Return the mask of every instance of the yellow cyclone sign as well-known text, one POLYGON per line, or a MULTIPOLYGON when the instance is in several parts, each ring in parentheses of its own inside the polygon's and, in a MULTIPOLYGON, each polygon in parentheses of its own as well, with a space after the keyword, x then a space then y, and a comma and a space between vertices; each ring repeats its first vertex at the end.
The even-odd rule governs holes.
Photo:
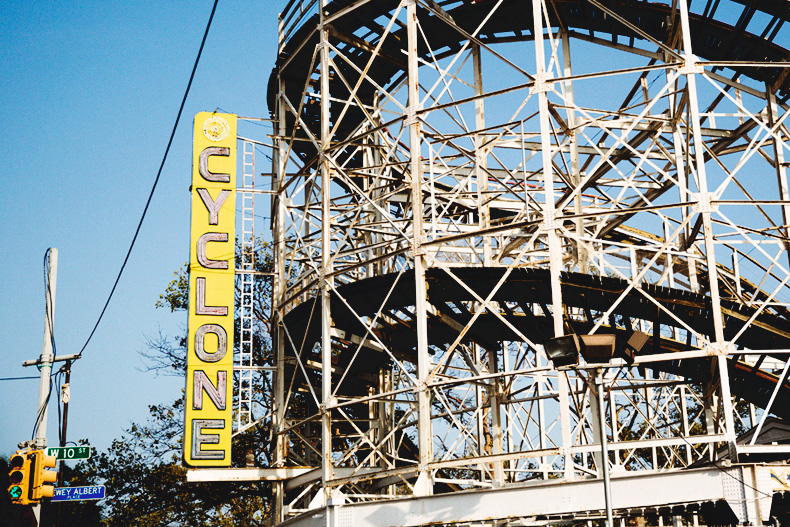
POLYGON ((189 308, 184 453, 185 463, 191 466, 231 466, 231 446, 234 322, 236 145, 237 119, 235 115, 201 112, 194 119, 191 232, 189 271, 189 308))

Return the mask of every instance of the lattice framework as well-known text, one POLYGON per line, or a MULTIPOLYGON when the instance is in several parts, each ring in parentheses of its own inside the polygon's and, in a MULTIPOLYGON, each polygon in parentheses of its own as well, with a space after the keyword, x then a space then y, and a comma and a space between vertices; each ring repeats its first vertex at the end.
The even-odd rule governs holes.
MULTIPOLYGON (((602 433, 609 438, 609 462, 613 471, 677 469, 726 456, 749 455, 749 447, 735 444, 738 433, 761 423, 768 402, 785 397, 786 351, 790 330, 787 307, 788 115, 786 66, 767 61, 704 60, 694 55, 699 20, 714 18, 710 7, 690 14, 685 0, 668 7, 664 33, 634 15, 641 2, 619 7, 595 0, 572 2, 477 2, 390 1, 377 3, 375 18, 368 2, 292 2, 284 15, 273 102, 278 122, 274 219, 276 350, 276 464, 317 467, 313 477, 277 485, 280 519, 341 496, 352 503, 512 485, 527 480, 600 478, 602 433), (603 369, 606 408, 598 409, 595 365, 556 370, 542 348, 548 338, 565 334, 615 334, 623 340, 639 330, 652 336, 635 365, 613 362, 603 369), (580 31, 576 6, 588 16, 605 14, 607 37, 580 31), (598 411, 606 413, 606 428, 598 426, 598 411)), ((735 25, 743 40, 754 12, 745 9, 735 25)), ((780 34, 781 16, 774 14, 762 37, 780 34)))

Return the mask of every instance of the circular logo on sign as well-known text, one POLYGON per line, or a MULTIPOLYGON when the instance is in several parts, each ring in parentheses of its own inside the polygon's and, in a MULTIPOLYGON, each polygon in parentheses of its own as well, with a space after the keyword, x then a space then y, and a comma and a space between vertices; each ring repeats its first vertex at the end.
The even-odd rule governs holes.
POLYGON ((230 131, 230 127, 227 121, 220 117, 215 116, 208 119, 204 122, 203 129, 204 136, 209 140, 215 142, 221 141, 229 135, 230 131))

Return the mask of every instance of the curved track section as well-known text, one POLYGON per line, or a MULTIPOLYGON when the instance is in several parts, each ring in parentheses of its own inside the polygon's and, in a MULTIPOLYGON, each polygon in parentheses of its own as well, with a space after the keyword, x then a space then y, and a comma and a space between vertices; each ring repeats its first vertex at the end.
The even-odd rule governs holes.
MULTIPOLYGON (((458 338, 458 328, 467 328, 468 345, 475 343, 488 350, 498 350, 507 342, 519 341, 521 335, 528 335, 532 343, 541 345, 554 336, 548 307, 551 303, 550 273, 541 269, 518 269, 511 272, 498 288, 506 269, 455 269, 455 278, 442 269, 431 269, 426 274, 428 301, 433 308, 428 320, 429 344, 438 349, 445 349, 458 338), (468 307, 495 290, 492 306, 498 313, 488 310, 468 326, 473 316, 468 307)), ((711 380, 711 359, 698 358, 671 360, 671 354, 692 349, 687 343, 660 337, 683 331, 710 340, 714 339, 710 297, 670 288, 646 285, 637 290, 629 288, 629 282, 619 279, 565 272, 560 279, 565 307, 578 314, 568 319, 569 330, 578 334, 587 334, 604 313, 617 324, 603 327, 598 333, 616 333, 622 344, 632 334, 635 321, 649 321, 660 338, 651 337, 636 359, 649 358, 644 367, 681 376, 702 384, 711 380), (667 360, 655 361, 654 355, 661 355, 667 360), (659 301, 665 310, 658 309, 655 301, 659 301)), ((416 326, 413 319, 400 315, 414 311, 414 272, 375 277, 340 286, 332 296, 331 309, 335 326, 343 336, 347 351, 338 355, 336 366, 343 370, 353 366, 357 376, 344 384, 341 394, 351 396, 367 393, 370 383, 366 380, 391 367, 391 361, 367 334, 369 326, 362 322, 378 316, 379 322, 372 330, 380 342, 414 364, 417 360, 416 326), (361 342, 365 348, 363 361, 352 361, 355 346, 351 342, 361 342)), ((790 349, 790 321, 767 313, 759 313, 757 308, 730 301, 723 303, 726 324, 725 337, 730 340, 744 329, 743 337, 754 349, 790 349)), ((743 361, 731 360, 730 380, 734 394, 759 407, 765 407, 777 383, 777 377, 743 361)), ((295 334, 304 335, 302 349, 311 349, 320 340, 320 320, 315 316, 316 302, 304 302, 286 316, 285 323, 295 334)), ((785 379, 772 411, 783 418, 790 419, 790 383, 785 379)))
MULTIPOLYGON (((790 51, 774 41, 779 29, 790 19, 790 5, 781 0, 773 0, 753 3, 741 0, 742 10, 734 26, 718 19, 710 1, 701 14, 690 14, 693 47, 695 54, 710 61, 727 62, 736 73, 770 85, 783 100, 790 94, 790 76, 780 67, 739 67, 737 62, 784 62, 790 60, 790 51), (746 29, 756 13, 769 18, 760 34, 753 34, 746 29)), ((324 11, 331 17, 353 6, 353 15, 336 17, 327 27, 350 62, 336 64, 340 75, 331 77, 329 87, 334 97, 342 100, 349 95, 349 86, 359 79, 374 52, 380 57, 365 74, 370 79, 359 86, 356 96, 362 102, 372 104, 378 90, 402 79, 407 70, 406 27, 396 27, 384 38, 385 29, 379 21, 382 15, 395 10, 400 2, 389 0, 363 3, 347 0, 329 2, 324 11)), ((549 18, 552 29, 564 28, 592 38, 607 39, 619 45, 639 51, 647 35, 662 43, 668 39, 668 24, 674 13, 666 3, 641 1, 603 2, 600 7, 586 0, 552 1, 549 18), (605 12, 612 9, 642 31, 643 36, 627 28, 605 12)), ((532 39, 533 20, 529 4, 518 0, 507 0, 491 17, 487 17, 492 2, 451 1, 431 3, 434 7, 421 22, 425 31, 431 35, 433 48, 440 55, 449 55, 464 45, 465 37, 474 33, 479 42, 490 44, 532 39)), ((284 45, 269 83, 268 95, 269 107, 273 109, 279 91, 293 102, 303 100, 298 126, 294 114, 288 113, 287 130, 294 130, 299 141, 293 148, 307 164, 315 162, 318 153, 310 138, 320 137, 320 106, 315 99, 302 100, 305 88, 318 93, 318 68, 315 51, 319 43, 319 17, 317 13, 302 22, 284 45), (278 74, 284 85, 278 85, 278 74)), ((338 104, 329 114, 332 125, 342 121, 332 141, 342 142, 353 136, 359 124, 365 120, 364 111, 354 108, 345 110, 338 104)), ((421 45, 417 51, 421 58, 430 60, 430 51, 421 45)), ((677 30, 669 33, 677 38, 677 30)))

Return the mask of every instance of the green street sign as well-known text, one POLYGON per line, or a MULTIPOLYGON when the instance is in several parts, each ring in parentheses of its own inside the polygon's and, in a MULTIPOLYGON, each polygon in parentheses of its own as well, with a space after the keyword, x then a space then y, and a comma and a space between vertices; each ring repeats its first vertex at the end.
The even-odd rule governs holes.
POLYGON ((16 499, 20 498, 22 494, 22 490, 20 486, 16 485, 9 488, 9 494, 12 499, 16 499))
POLYGON ((56 457, 59 460, 75 460, 88 459, 90 456, 91 447, 87 444, 82 446, 68 447, 53 447, 47 448, 47 455, 56 457))

